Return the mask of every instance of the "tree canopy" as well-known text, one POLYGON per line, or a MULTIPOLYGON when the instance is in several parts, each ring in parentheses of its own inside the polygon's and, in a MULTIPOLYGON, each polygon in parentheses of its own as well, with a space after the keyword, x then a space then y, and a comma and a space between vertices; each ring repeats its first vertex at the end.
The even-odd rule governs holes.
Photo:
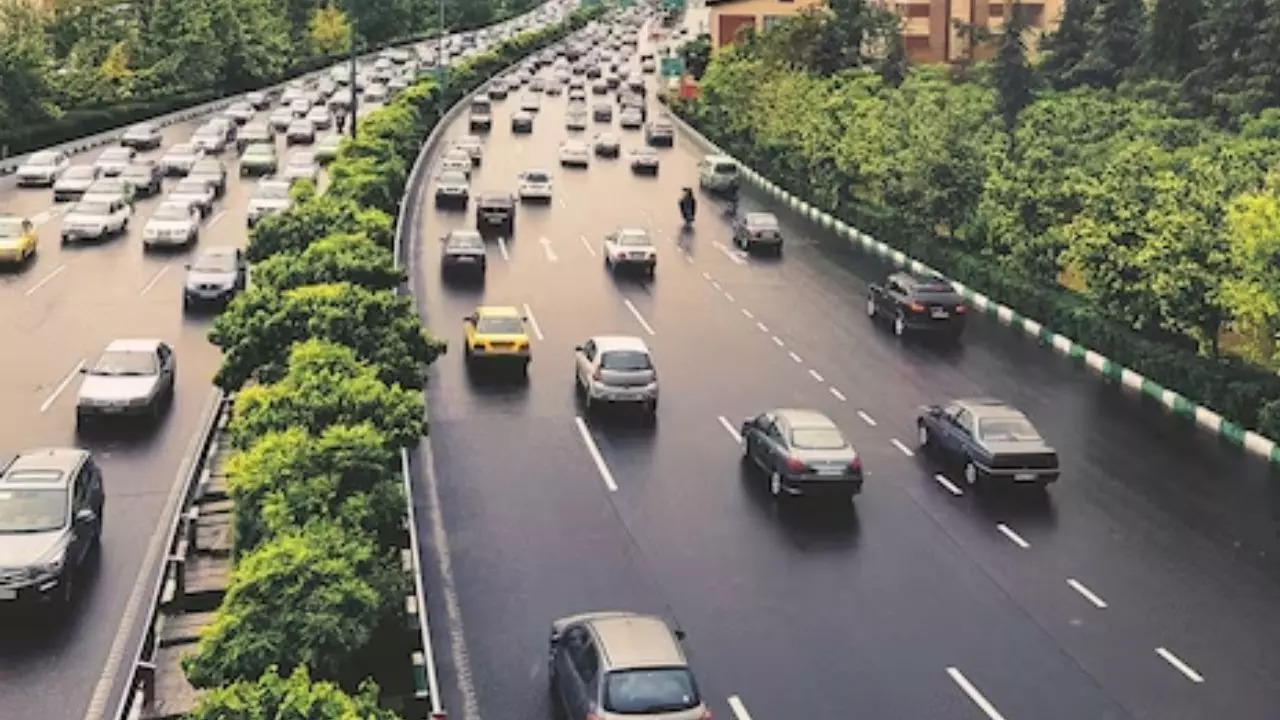
POLYGON ((212 689, 200 697, 194 710, 187 714, 188 720, 399 720, 397 713, 378 707, 378 687, 371 682, 363 683, 356 693, 350 694, 331 682, 313 681, 305 666, 298 666, 286 677, 279 674, 277 668, 271 667, 257 679, 238 681, 225 686, 212 689))
POLYGON ((282 291, 306 285, 347 282, 373 289, 393 290, 405 280, 405 273, 395 267, 392 253, 363 234, 341 234, 322 237, 305 248, 302 252, 276 254, 255 265, 253 275, 254 284, 282 291))

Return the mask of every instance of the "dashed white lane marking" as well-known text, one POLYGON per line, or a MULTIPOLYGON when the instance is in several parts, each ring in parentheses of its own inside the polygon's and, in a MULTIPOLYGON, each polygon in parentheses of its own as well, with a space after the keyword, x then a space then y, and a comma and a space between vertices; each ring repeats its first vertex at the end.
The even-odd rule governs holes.
POLYGON ((537 320, 530 306, 526 303, 523 308, 526 319, 538 340, 545 340, 544 335, 537 320))
POLYGON ((955 667, 947 667, 946 672, 957 685, 969 698, 991 720, 1006 720, 1003 716, 985 696, 955 667))
POLYGON ((1068 578, 1066 583, 1092 604, 1099 609, 1105 609, 1109 606, 1103 599, 1082 583, 1074 578, 1068 578))
POLYGON ((997 528, 1003 535, 1020 548, 1025 549, 1030 548, 1030 543, 1023 538, 1007 525, 1003 523, 998 523, 997 528))
POLYGON ((583 245, 591 256, 596 257, 597 255, 595 249, 591 245, 585 236, 580 236, 580 240, 583 245))
POLYGON ((631 301, 629 299, 624 300, 624 304, 637 321, 650 336, 656 335, 656 332, 631 301))
POLYGON ((1157 654, 1185 676, 1193 683, 1201 683, 1205 682, 1205 678, 1192 668, 1186 663, 1166 648, 1159 647, 1154 650, 1157 654))
POLYGON ((742 442, 742 438, 738 430, 725 416, 722 415, 717 418, 720 424, 733 439, 736 443, 740 444, 742 442))
POLYGON ((712 280, 712 277, 709 272, 704 271, 703 273, 702 271, 702 277, 707 280, 710 281, 712 280))
POLYGON ((798 364, 802 364, 803 360, 800 356, 793 351, 789 351, 788 354, 793 361, 798 364))
POLYGON ((735 302, 735 299, 733 295, 727 292, 723 292, 723 294, 726 300, 730 302, 735 302))
POLYGON ((770 337, 776 346, 783 347, 785 343, 778 336, 774 335, 770 337))
POLYGON ((753 313, 749 310, 745 308, 742 308, 741 311, 742 314, 749 319, 754 319, 753 313))
POLYGON ((167 272, 171 267, 171 263, 166 263, 156 272, 145 286, 140 290, 140 295, 146 295, 159 281, 167 272))
POLYGON ((40 212, 32 216, 30 219, 33 225, 38 228, 61 214, 62 209, 57 207, 53 207, 40 212))
POLYGON ((764 323, 757 321, 756 326, 761 332, 768 333, 769 329, 764 323))
POLYGON ((825 382, 825 378, 819 373, 815 370, 811 369, 808 372, 811 377, 816 381, 820 383, 825 382))
POLYGON ((914 452, 899 440, 896 438, 891 438, 890 441, 901 453, 908 457, 914 457, 914 452))
POLYGON ((833 387, 828 388, 830 393, 841 402, 847 401, 847 397, 838 389, 833 387))
POLYGON ((611 492, 616 492, 618 487, 585 422, 581 416, 575 416, 575 423, 581 437, 607 489, 611 492))
POLYGON ((504 261, 509 261, 510 257, 508 247, 505 238, 499 237, 497 241, 500 253, 504 261))
POLYGON ((211 229, 215 225, 222 219, 225 214, 225 210, 220 210, 208 221, 206 225, 206 229, 211 229))
POLYGON ((716 248, 736 265, 745 265, 747 262, 745 258, 719 241, 716 241, 712 243, 716 248))
POLYGON ((710 282, 713 288, 717 290, 718 291, 723 291, 722 286, 716 281, 712 280, 710 282))
POLYGON ((24 294, 26 296, 31 296, 67 269, 67 266, 64 264, 57 267, 27 290, 24 294))
POLYGON ((80 359, 67 375, 55 388, 42 404, 40 408, 41 413, 47 412, 61 394, 85 366, 85 359, 80 359))
POLYGON ((753 720, 744 703, 738 695, 730 695, 727 700, 729 706, 736 720, 753 720))
POLYGON ((558 261, 558 257, 553 248, 550 240, 545 237, 541 237, 539 242, 543 249, 545 255, 548 261, 554 262, 558 261))
POLYGON ((942 474, 936 473, 934 476, 934 480, 940 485, 953 495, 958 497, 963 495, 963 490, 952 482, 942 474))
POLYGON ((874 427, 878 424, 876 420, 863 410, 858 410, 857 413, 858 417, 865 422, 868 426, 874 427))

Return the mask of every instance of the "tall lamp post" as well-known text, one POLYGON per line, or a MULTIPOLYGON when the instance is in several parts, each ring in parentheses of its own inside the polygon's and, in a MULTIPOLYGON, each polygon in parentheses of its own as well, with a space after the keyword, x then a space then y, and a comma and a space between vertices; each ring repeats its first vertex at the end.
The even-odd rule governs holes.
POLYGON ((357 85, 358 77, 357 48, 357 36, 354 22, 349 22, 349 82, 351 103, 350 110, 350 135, 353 140, 357 137, 358 114, 359 104, 358 89, 357 85))
POLYGON ((439 0, 438 7, 437 51, 436 75, 438 84, 443 81, 443 77, 445 62, 444 54, 445 20, 445 0, 439 0))

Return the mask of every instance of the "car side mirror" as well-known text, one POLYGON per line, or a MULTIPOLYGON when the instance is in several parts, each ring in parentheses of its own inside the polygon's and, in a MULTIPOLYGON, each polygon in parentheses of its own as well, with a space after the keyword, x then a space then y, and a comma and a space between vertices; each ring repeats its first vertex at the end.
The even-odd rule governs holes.
POLYGON ((682 642, 686 639, 686 632, 680 629, 676 629, 674 632, 675 637, 682 642))
POLYGON ((463 321, 464 319, 464 323, 474 323, 475 321, 475 317, 473 316, 464 316, 463 321))
POLYGON ((88 370, 88 368, 83 366, 78 369, 78 373, 81 374, 87 374, 88 370))
POLYGON ((78 524, 87 524, 96 521, 97 515, 95 511, 89 508, 84 508, 76 512, 75 517, 75 522, 78 524))
POLYGON ((578 353, 584 352, 583 346, 577 344, 574 348, 575 352, 580 352, 578 353))

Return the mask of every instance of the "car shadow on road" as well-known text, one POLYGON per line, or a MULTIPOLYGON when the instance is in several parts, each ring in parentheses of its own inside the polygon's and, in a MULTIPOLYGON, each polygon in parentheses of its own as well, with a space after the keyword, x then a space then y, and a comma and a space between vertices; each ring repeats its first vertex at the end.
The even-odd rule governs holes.
POLYGON ((1033 487, 985 487, 970 493, 973 499, 972 505, 985 520, 998 523, 1016 524, 1018 528, 1050 530, 1056 527, 1056 509, 1051 496, 1051 491, 1033 487))
POLYGON ((799 497, 772 497, 767 490, 765 477, 756 466, 742 461, 739 465, 739 479, 750 505, 796 549, 806 552, 848 551, 856 548, 861 530, 856 502, 829 498, 823 499, 799 497))
POLYGON ((9 608, 0 608, 0 636, 4 636, 4 642, 0 642, 0 660, 21 659, 28 661, 35 655, 49 654, 54 657, 61 649, 70 645, 85 630, 79 626, 88 620, 83 604, 94 600, 94 590, 101 573, 102 557, 100 549, 86 558, 75 579, 75 591, 70 606, 31 603, 9 608))

